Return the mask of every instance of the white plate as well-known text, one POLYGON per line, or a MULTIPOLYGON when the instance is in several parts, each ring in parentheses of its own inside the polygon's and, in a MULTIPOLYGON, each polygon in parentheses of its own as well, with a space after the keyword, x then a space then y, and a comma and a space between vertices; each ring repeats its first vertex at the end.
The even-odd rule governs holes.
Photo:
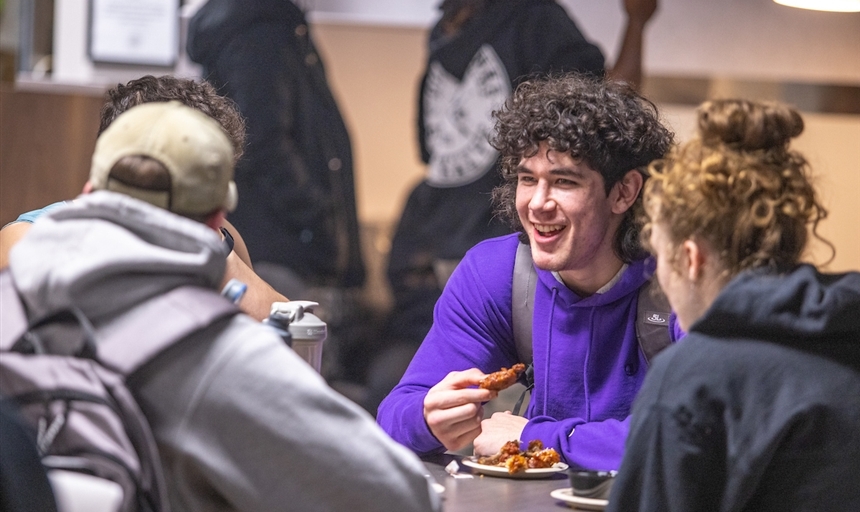
POLYGON ((556 489, 550 493, 551 497, 564 502, 572 508, 586 510, 603 511, 608 504, 608 500, 602 499, 596 499, 580 497, 573 495, 571 488, 563 488, 561 489, 556 489))
POLYGON ((464 457, 461 462, 465 466, 472 468, 474 473, 502 477, 524 479, 531 479, 546 478, 560 472, 566 471, 568 467, 567 463, 559 462, 549 468, 529 469, 519 472, 513 474, 509 473, 506 467, 478 464, 475 457, 464 457))

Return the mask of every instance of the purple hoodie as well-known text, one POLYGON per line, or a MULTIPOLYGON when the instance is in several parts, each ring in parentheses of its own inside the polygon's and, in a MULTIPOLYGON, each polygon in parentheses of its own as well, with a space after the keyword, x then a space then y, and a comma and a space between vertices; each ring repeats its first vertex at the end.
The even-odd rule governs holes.
MULTIPOLYGON (((653 265, 641 260, 630 264, 618 282, 605 293, 582 298, 558 281, 551 272, 539 270, 535 296, 533 330, 534 374, 535 384, 525 416, 530 420, 523 431, 521 441, 541 440, 561 453, 564 460, 573 466, 607 470, 617 469, 620 465, 632 402, 644 379, 647 366, 636 339, 635 322, 638 291, 653 272, 653 265)), ((512 278, 518 235, 509 235, 481 242, 468 252, 448 282, 434 312, 434 324, 400 382, 379 407, 377 421, 393 438, 420 454, 441 452, 445 449, 430 431, 423 418, 423 400, 429 389, 452 371, 460 371, 475 367, 487 374, 518 362, 511 324, 512 278)), ((669 333, 675 341, 680 332, 672 316, 669 333)))

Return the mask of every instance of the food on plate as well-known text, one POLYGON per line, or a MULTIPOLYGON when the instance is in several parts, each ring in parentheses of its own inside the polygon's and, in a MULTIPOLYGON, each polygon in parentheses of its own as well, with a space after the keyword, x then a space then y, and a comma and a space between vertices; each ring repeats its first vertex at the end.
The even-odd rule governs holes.
POLYGON ((517 381, 518 375, 525 370, 525 365, 521 363, 516 363, 509 369, 504 367, 500 370, 490 374, 480 381, 479 386, 481 388, 496 391, 501 391, 513 385, 517 381))
POLYGON ((530 469, 549 468, 560 462, 560 455, 552 448, 544 448, 541 440, 531 440, 526 451, 521 451, 519 447, 521 443, 517 440, 506 442, 497 454, 486 457, 479 457, 476 462, 483 465, 506 467, 509 473, 513 474, 530 469))

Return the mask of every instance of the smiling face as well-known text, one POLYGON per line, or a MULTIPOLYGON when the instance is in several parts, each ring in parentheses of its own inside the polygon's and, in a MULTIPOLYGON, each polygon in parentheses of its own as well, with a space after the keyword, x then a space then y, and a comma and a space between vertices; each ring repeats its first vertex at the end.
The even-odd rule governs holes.
POLYGON ((535 156, 521 159, 517 174, 516 206, 520 220, 529 238, 534 262, 541 269, 559 272, 565 283, 577 292, 592 293, 609 281, 623 264, 613 250, 613 241, 624 213, 632 204, 641 187, 641 179, 629 190, 625 190, 621 183, 615 185, 607 196, 602 175, 566 154, 551 150, 543 142, 535 156), (624 199, 632 193, 632 200, 624 199))

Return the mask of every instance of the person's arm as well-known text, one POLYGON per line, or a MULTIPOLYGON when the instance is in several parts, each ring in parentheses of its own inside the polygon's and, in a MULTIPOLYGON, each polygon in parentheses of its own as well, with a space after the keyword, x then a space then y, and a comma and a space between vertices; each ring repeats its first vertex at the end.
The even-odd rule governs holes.
POLYGON ((636 88, 641 87, 642 73, 643 43, 645 26, 657 10, 659 0, 624 0, 624 5, 627 16, 627 20, 618 55, 612 68, 607 71, 607 78, 626 81, 636 88))
POLYGON ((541 439, 545 446, 555 448, 567 463, 574 467, 601 470, 613 470, 619 468, 624 454, 624 445, 627 435, 630 417, 621 420, 611 419, 601 421, 587 422, 580 418, 570 418, 559 420, 544 416, 538 416, 530 419, 522 431, 522 441, 541 439))
MULTIPOLYGON (((425 512, 438 509, 438 499, 430 488, 424 465, 410 452, 387 437, 362 408, 329 388, 321 377, 282 342, 272 330, 238 316, 213 338, 211 331, 183 343, 171 358, 163 358, 135 381, 142 397, 141 405, 151 422, 160 447, 167 458, 166 470, 179 492, 227 503, 230 510, 300 510, 309 512, 333 510, 372 511, 382 508, 410 512, 425 512)), ((187 509, 205 509, 202 503, 185 503, 187 509)))
POLYGON ((9 253, 14 245, 28 232, 33 222, 44 214, 67 203, 67 201, 59 201, 35 210, 29 211, 18 216, 16 220, 5 225, 0 231, 0 271, 9 265, 9 253))
POLYGON ((249 254, 242 238, 238 231, 225 219, 222 223, 222 229, 226 229, 233 240, 233 249, 227 258, 224 277, 221 286, 222 290, 231 279, 237 279, 248 287, 238 304, 241 310, 253 318, 260 321, 269 316, 273 302, 285 302, 289 299, 274 289, 258 275, 253 271, 249 254))
POLYGON ((484 242, 468 253, 454 272, 436 306, 433 326, 421 345, 400 382, 380 405, 376 420, 390 436, 419 454, 437 453, 469 442, 478 433, 475 429, 483 415, 481 403, 492 395, 484 390, 474 388, 483 375, 517 363, 510 324, 511 283, 497 277, 512 274, 515 237, 505 241, 493 240, 484 242))
POLYGON ((5 269, 9 264, 9 253, 13 246, 28 232, 32 225, 30 222, 13 222, 0 229, 0 270, 5 269))
POLYGON ((232 279, 236 279, 247 285, 247 289, 238 304, 239 308, 254 319, 261 321, 269 316, 273 302, 288 302, 288 298, 278 292, 258 275, 240 258, 234 250, 227 256, 224 278, 221 285, 222 289, 232 279))

